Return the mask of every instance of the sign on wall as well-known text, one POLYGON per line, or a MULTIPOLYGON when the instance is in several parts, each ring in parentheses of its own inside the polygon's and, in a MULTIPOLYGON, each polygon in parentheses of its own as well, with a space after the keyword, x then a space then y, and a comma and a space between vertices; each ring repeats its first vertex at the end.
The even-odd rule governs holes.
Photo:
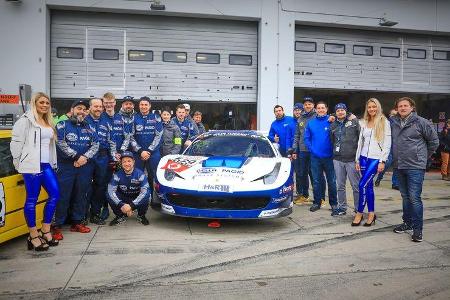
POLYGON ((12 95, 4 94, 0 94, 0 104, 19 104, 19 95, 12 95))

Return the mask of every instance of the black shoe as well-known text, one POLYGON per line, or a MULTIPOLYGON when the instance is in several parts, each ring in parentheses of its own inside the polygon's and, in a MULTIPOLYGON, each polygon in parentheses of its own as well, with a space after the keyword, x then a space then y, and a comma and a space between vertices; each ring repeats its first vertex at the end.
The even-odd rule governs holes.
POLYGON ((320 209, 320 205, 314 204, 310 207, 310 211, 313 212, 314 212, 320 209))
POLYGON ((149 221, 146 217, 145 215, 137 215, 137 219, 139 223, 140 222, 141 224, 147 226, 145 225, 149 225, 149 221))
POLYGON ((380 179, 376 179, 375 183, 374 184, 377 188, 380 184, 381 180, 380 179))
POLYGON ((100 218, 104 220, 107 220, 109 217, 109 208, 107 207, 103 207, 103 208, 100 214, 100 218))
POLYGON ((109 224, 109 226, 112 226, 119 225, 126 222, 126 217, 124 216, 116 216, 109 224))
POLYGON ((347 213, 344 210, 340 209, 332 209, 331 216, 339 216, 344 215, 347 213))
POLYGON ((362 214, 360 221, 356 223, 357 222, 352 222, 351 225, 352 227, 359 226, 361 223, 363 219, 363 215, 362 214))
POLYGON ((399 190, 399 187, 394 185, 392 185, 392 189, 397 190, 399 190))
POLYGON ((88 219, 87 218, 83 218, 85 219, 81 220, 80 224, 84 225, 85 226, 89 225, 88 224, 88 219))
POLYGON ((375 225, 376 219, 377 218, 375 214, 374 217, 371 223, 366 222, 363 226, 368 227, 369 227, 373 225, 375 225))
POLYGON ((407 231, 412 230, 412 227, 406 224, 407 223, 403 223, 399 225, 394 228, 393 231, 396 233, 403 233, 407 231))
POLYGON ((422 242, 423 240, 422 231, 420 230, 414 230, 411 238, 413 240, 411 241, 418 242, 422 242))
POLYGON ((29 234, 27 241, 27 246, 28 250, 42 251, 47 251, 49 247, 49 246, 41 236, 39 235, 33 238, 29 234), (39 239, 40 243, 38 246, 35 246, 31 241, 36 239, 39 239))
POLYGON ((99 225, 105 225, 106 223, 101 217, 95 214, 92 214, 90 218, 90 223, 96 224, 99 225))
POLYGON ((41 237, 49 246, 54 247, 59 245, 59 240, 56 239, 52 236, 51 240, 48 240, 46 236, 46 234, 51 234, 51 231, 47 232, 44 232, 41 230, 40 229, 41 237))

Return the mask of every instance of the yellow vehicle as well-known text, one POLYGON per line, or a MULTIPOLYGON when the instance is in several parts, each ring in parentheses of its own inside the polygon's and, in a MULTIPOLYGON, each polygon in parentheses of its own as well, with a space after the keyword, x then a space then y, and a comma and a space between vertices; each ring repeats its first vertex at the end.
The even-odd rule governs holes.
MULTIPOLYGON (((17 173, 12 162, 12 157, 9 148, 11 137, 11 130, 0 130, 0 244, 14 238, 28 233, 28 229, 26 223, 23 210, 25 201, 26 194, 24 182, 22 175, 17 173)), ((48 197, 46 191, 42 189, 40 195, 36 209, 36 215, 37 219, 36 226, 41 227, 43 216, 43 208, 48 197)))

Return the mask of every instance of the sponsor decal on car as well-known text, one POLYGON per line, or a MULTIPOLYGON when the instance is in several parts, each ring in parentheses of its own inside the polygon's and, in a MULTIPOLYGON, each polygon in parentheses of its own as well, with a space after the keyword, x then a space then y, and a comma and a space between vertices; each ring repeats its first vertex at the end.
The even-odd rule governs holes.
POLYGON ((173 159, 169 159, 166 163, 161 169, 168 169, 172 170, 176 172, 181 172, 190 168, 202 160, 204 159, 202 158, 191 158, 181 157, 177 157, 173 159))
POLYGON ((292 184, 288 186, 284 186, 280 188, 279 192, 280 196, 281 194, 285 194, 293 191, 293 186, 294 188, 293 184, 292 184))
POLYGON ((244 174, 244 171, 240 170, 232 169, 222 169, 222 173, 238 174, 240 175, 244 174))
POLYGON ((230 186, 229 185, 217 184, 200 184, 198 190, 201 191, 210 191, 221 192, 232 193, 232 190, 230 186))
POLYGON ((197 170, 197 173, 200 174, 211 174, 216 172, 218 170, 214 168, 201 168, 197 170))
POLYGON ((277 198, 273 198, 272 201, 274 203, 278 203, 283 202, 288 199, 288 196, 284 196, 277 198))

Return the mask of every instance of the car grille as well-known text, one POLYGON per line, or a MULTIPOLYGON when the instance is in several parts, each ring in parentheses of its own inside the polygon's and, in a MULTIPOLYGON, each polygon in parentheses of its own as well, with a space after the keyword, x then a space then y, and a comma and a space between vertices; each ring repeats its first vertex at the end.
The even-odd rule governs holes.
POLYGON ((210 209, 233 210, 241 210, 262 209, 266 207, 270 201, 270 197, 203 197, 179 194, 168 194, 167 197, 171 204, 178 206, 190 208, 203 209, 210 209))

